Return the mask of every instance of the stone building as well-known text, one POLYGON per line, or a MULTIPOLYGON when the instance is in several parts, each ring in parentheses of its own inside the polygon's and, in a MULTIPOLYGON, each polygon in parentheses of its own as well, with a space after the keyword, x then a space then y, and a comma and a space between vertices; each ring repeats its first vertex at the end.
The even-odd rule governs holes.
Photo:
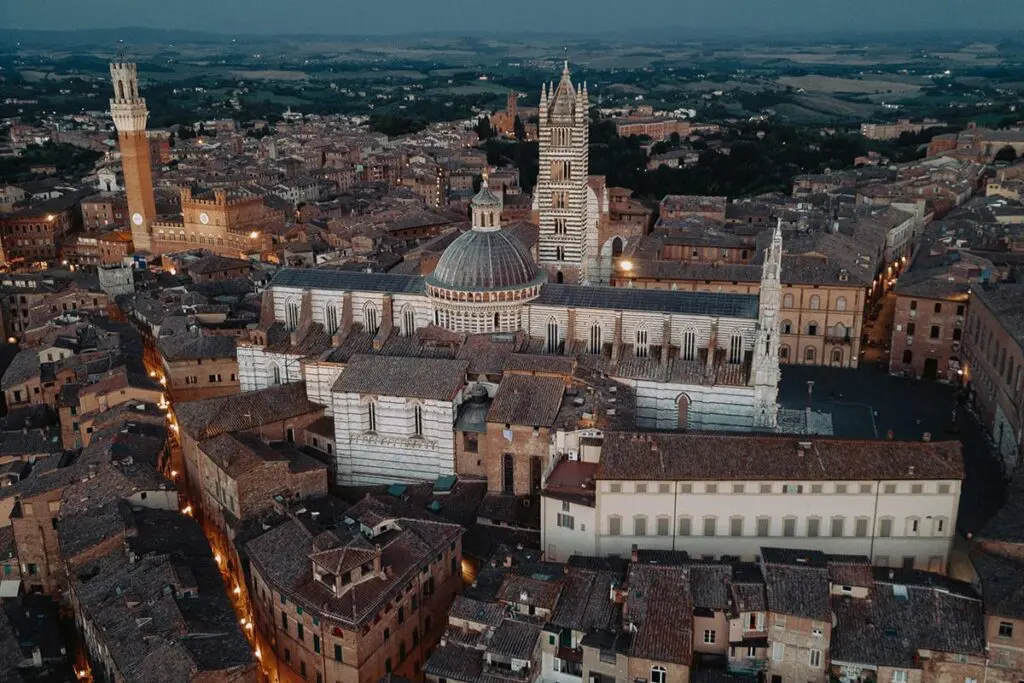
POLYGON ((376 681, 389 674, 413 680, 444 633, 447 611, 462 585, 462 526, 395 515, 371 497, 338 514, 321 514, 316 499, 244 545, 249 562, 254 620, 262 636, 272 643, 285 681, 376 681))
POLYGON ((959 442, 892 442, 810 439, 803 441, 793 437, 660 433, 606 433, 602 441, 592 438, 557 461, 545 478, 541 512, 542 546, 550 560, 562 560, 574 554, 622 555, 634 547, 652 550, 683 550, 697 557, 754 559, 767 537, 777 546, 804 547, 812 539, 815 546, 832 553, 870 555, 874 564, 944 571, 952 545, 963 474, 963 460, 959 442))
POLYGON ((160 357, 166 386, 175 401, 192 401, 238 393, 239 387, 236 353, 236 338, 228 335, 211 334, 203 330, 196 316, 174 315, 164 318, 156 343, 160 357))
POLYGON ((952 272, 922 272, 915 269, 901 276, 893 290, 896 295, 890 363, 890 373, 908 373, 915 378, 957 381, 959 377, 962 339, 969 293, 969 282, 955 280, 952 272))
POLYGON ((964 377, 983 424, 996 444, 1006 470, 1010 471, 1019 465, 1021 449, 1024 444, 1024 327, 1021 316, 1021 304, 1024 299, 1024 284, 1003 284, 990 288, 976 287, 971 290, 964 339, 964 377))

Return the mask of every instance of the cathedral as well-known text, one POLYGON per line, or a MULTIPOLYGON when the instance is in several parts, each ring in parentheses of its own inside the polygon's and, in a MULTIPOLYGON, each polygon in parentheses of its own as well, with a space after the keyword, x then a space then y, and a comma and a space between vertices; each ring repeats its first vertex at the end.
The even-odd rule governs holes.
POLYGON ((363 484, 424 479, 456 473, 455 425, 470 402, 494 396, 509 371, 508 354, 516 357, 515 368, 542 375, 564 359, 631 390, 635 403, 631 425, 639 428, 763 431, 777 430, 779 305, 782 238, 778 227, 764 257, 760 295, 614 288, 588 282, 599 262, 599 236, 590 212, 594 197, 587 175, 587 89, 572 87, 567 68, 558 86, 542 91, 540 123, 541 175, 535 196, 541 229, 537 258, 501 225, 502 197, 484 183, 472 202, 472 227, 449 245, 430 276, 309 269, 281 269, 264 292, 260 325, 238 349, 239 378, 243 392, 304 380, 308 399, 324 406, 334 422, 332 451, 338 484, 363 484), (507 352, 503 362, 488 362, 503 344, 507 352))

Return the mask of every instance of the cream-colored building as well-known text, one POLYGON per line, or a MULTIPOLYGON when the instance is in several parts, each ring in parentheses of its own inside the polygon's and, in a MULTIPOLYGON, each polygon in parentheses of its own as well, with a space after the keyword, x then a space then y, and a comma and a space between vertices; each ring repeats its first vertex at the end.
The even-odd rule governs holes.
POLYGON ((803 441, 796 437, 732 436, 692 433, 605 433, 599 463, 559 462, 546 479, 542 510, 542 545, 549 560, 563 560, 573 554, 628 556, 633 548, 686 551, 691 557, 719 558, 725 555, 753 561, 765 545, 786 548, 813 547, 826 553, 868 556, 876 565, 945 571, 953 539, 963 474, 963 462, 960 442, 906 442, 821 439, 803 441), (554 485, 567 478, 560 466, 591 467, 591 475, 581 475, 579 494, 573 498, 554 485))

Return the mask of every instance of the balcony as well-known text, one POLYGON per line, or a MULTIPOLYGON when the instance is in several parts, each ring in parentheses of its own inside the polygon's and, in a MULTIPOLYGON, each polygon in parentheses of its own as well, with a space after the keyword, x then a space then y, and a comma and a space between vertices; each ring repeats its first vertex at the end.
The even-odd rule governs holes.
POLYGON ((844 344, 848 345, 852 342, 852 338, 850 334, 838 335, 830 333, 826 333, 825 338, 826 343, 835 344, 844 344))

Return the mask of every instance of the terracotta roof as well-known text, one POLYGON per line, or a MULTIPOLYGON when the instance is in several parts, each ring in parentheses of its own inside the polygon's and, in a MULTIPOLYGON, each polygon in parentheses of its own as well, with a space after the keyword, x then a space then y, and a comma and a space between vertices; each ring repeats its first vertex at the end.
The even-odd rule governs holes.
POLYGON ((984 616, 981 601, 969 585, 934 574, 875 568, 875 586, 868 600, 836 596, 832 601, 828 619, 834 614, 835 624, 830 645, 831 660, 847 663, 914 669, 920 668, 919 651, 926 650, 941 653, 983 655, 986 649, 984 616))
POLYGON ((788 480, 792 481, 865 480, 922 480, 937 479, 960 480, 964 477, 962 446, 958 441, 932 442, 911 442, 796 438, 790 437, 725 435, 702 433, 649 433, 619 432, 605 434, 601 462, 596 475, 598 479, 655 480, 788 480), (809 448, 801 449, 799 444, 809 444, 809 448))
POLYGON ((525 604, 549 610, 553 610, 562 588, 561 582, 549 581, 514 575, 509 575, 503 582, 496 597, 501 602, 519 604, 525 604))
POLYGON ((625 623, 634 625, 635 629, 629 648, 629 656, 658 661, 690 665, 692 658, 692 625, 693 607, 685 567, 632 564, 627 579, 628 591, 623 617, 625 623))
POLYGON ((382 395, 444 401, 452 401, 466 382, 466 376, 469 365, 468 361, 427 358, 386 357, 365 355, 353 355, 332 390, 339 392, 382 395))
POLYGON ((323 412, 323 407, 309 401, 306 397, 306 386, 304 382, 297 382, 267 388, 262 390, 177 404, 176 409, 179 426, 194 439, 203 440, 225 433, 253 429, 261 425, 275 422, 310 413, 323 412))
POLYGON ((523 425, 536 427, 553 425, 558 414, 565 388, 565 381, 560 378, 510 374, 503 377, 487 415, 487 421, 493 423, 523 425))

